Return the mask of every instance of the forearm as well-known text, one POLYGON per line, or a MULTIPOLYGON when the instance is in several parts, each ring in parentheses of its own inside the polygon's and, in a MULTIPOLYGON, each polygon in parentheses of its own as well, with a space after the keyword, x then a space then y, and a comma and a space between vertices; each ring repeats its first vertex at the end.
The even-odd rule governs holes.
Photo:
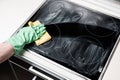
POLYGON ((10 44, 6 42, 2 43, 0 43, 0 63, 1 63, 8 59, 14 54, 14 50, 11 44, 10 44))
POLYGON ((22 29, 18 31, 19 32, 9 38, 10 39, 6 40, 6 42, 0 44, 0 63, 1 63, 10 58, 13 54, 18 55, 19 55, 19 54, 23 49, 25 45, 30 43, 33 42, 39 38, 46 32, 45 28, 43 24, 38 24, 38 25, 31 27, 28 26, 23 28, 22 29))

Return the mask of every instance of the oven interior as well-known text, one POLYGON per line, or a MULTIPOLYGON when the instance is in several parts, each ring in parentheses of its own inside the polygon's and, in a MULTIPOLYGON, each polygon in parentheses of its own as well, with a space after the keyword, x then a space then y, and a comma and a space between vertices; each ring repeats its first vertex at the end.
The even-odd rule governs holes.
MULTIPOLYGON (((33 21, 38 20, 46 26, 46 29, 48 32, 52 37, 53 38, 49 41, 39 46, 36 46, 34 42, 25 46, 25 49, 29 49, 60 64, 73 70, 91 79, 97 80, 99 77, 105 65, 118 37, 120 29, 120 21, 117 19, 99 12, 93 11, 76 4, 74 4, 66 0, 62 0, 58 1, 54 0, 48 0, 31 18, 29 21, 33 21)), ((27 22, 24 26, 28 26, 27 22)))

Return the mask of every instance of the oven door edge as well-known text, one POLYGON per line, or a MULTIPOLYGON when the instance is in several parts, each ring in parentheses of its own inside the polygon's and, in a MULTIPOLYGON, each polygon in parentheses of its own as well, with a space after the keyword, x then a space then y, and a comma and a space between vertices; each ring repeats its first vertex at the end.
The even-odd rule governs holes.
POLYGON ((30 50, 24 50, 22 55, 20 56, 15 56, 18 58, 32 65, 33 66, 38 68, 56 77, 60 79, 61 80, 92 80, 76 72, 61 65, 45 57, 34 52, 30 50))

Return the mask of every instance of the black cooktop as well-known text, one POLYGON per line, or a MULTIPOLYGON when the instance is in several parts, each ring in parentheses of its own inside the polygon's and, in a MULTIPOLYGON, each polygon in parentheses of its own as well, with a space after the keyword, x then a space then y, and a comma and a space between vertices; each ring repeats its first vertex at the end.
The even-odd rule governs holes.
POLYGON ((48 42, 42 45, 38 46, 35 45, 35 43, 32 43, 26 46, 26 48, 28 48, 33 51, 48 58, 57 62, 69 68, 94 80, 98 78, 100 74, 99 68, 103 68, 107 60, 116 41, 117 40, 120 29, 120 21, 114 18, 98 12, 92 11, 80 6, 69 2, 65 0, 59 0, 61 1, 55 0, 48 0, 35 14, 30 20, 32 21, 39 20, 46 25, 46 28, 52 37, 52 39, 48 42))

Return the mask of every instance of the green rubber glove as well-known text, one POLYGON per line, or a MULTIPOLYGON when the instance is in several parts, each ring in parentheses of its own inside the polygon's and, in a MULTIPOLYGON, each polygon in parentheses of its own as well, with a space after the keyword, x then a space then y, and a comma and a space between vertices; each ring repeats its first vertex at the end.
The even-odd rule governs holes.
POLYGON ((18 33, 12 36, 12 37, 7 40, 8 43, 12 44, 13 47, 15 52, 15 55, 19 54, 23 49, 25 45, 30 43, 33 42, 39 38, 46 32, 45 28, 43 24, 42 24, 35 26, 31 27, 27 26, 29 27, 25 27, 21 29, 18 33))

